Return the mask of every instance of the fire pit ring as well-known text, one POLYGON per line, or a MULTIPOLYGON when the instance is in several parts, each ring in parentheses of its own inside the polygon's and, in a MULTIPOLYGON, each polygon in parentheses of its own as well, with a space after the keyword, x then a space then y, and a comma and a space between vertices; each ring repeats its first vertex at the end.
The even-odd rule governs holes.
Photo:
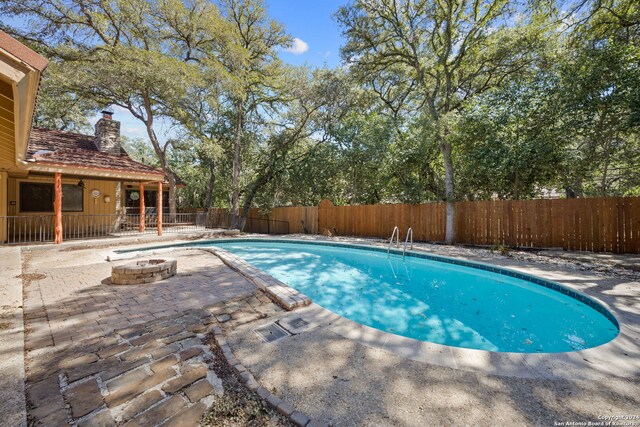
POLYGON ((174 276, 177 272, 177 260, 168 258, 166 259, 153 259, 139 260, 126 264, 112 267, 111 283, 118 285, 134 285, 152 283, 174 276))

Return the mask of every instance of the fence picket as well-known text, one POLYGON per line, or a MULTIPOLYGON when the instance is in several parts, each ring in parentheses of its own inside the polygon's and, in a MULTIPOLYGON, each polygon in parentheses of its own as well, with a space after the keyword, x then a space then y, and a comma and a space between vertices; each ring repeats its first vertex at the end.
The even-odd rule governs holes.
MULTIPOLYGON (((621 253, 640 253, 640 197, 598 198, 531 200, 462 201, 455 204, 456 242, 461 243, 491 245, 500 243, 517 247, 561 247, 566 250, 609 251, 621 253)), ((417 205, 397 204, 355 206, 336 206, 325 200, 319 206, 303 207, 286 207, 273 209, 270 218, 290 222, 292 233, 300 229, 300 219, 303 218, 311 233, 321 233, 326 229, 333 231, 334 226, 340 235, 347 235, 388 238, 394 225, 398 225, 403 239, 409 227, 413 227, 415 240, 430 241, 445 241, 446 203, 426 203, 417 205)))

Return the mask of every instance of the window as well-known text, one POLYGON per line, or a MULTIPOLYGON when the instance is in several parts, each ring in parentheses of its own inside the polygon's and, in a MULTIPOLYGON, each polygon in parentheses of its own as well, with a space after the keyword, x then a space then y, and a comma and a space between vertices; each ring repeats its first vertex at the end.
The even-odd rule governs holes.
MULTIPOLYGON (((138 214, 140 205, 140 194, 139 190, 131 189, 126 189, 125 194, 125 206, 127 209, 127 213, 134 214, 138 214)), ((155 208, 157 207, 157 190, 144 190, 144 199, 145 207, 148 211, 148 213, 155 212, 155 208)), ((169 206, 169 191, 163 191, 163 211, 168 212, 169 206)))
POLYGON ((21 212, 49 212, 53 211, 54 188, 53 184, 20 182, 20 208, 21 212))
POLYGON ((83 212, 83 201, 84 189, 76 185, 62 184, 62 212, 83 212))
MULTIPOLYGON (((53 205, 55 194, 53 184, 43 183, 20 182, 20 212, 53 212, 53 205)), ((62 212, 83 212, 83 199, 84 193, 83 188, 72 184, 62 184, 62 212)))

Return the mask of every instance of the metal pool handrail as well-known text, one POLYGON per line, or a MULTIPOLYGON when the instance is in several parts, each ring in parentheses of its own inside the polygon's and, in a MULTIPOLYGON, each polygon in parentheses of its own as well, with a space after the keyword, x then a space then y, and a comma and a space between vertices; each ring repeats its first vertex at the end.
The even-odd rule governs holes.
POLYGON ((392 235, 389 242, 388 249, 388 257, 390 253, 390 249, 393 242, 393 238, 396 237, 396 248, 400 247, 399 246, 399 229, 396 225, 393 230, 392 235))
POLYGON ((410 238, 410 244, 411 244, 410 248, 412 251, 413 247, 413 231, 411 227, 410 227, 407 232, 406 238, 404 243, 403 252, 403 259, 404 259, 406 252, 407 244, 409 241, 410 238))

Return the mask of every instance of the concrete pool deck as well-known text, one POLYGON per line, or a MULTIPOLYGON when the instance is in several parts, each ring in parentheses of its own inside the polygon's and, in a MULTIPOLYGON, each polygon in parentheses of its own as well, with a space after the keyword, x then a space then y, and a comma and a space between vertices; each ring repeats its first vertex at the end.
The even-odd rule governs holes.
MULTIPOLYGON (((598 347, 576 352, 551 354, 499 353, 445 346, 411 339, 377 330, 351 321, 315 305, 312 310, 306 310, 307 317, 313 318, 315 323, 327 326, 344 337, 356 340, 362 344, 385 349, 405 358, 432 364, 498 375, 531 378, 543 377, 548 378, 596 379, 611 375, 625 377, 637 375, 640 371, 640 358, 634 356, 640 353, 640 332, 637 327, 640 321, 636 305, 640 295, 639 287, 624 282, 620 283, 593 274, 564 268, 544 263, 545 257, 539 257, 541 262, 524 262, 481 250, 456 252, 455 247, 450 247, 416 244, 416 253, 427 251, 434 255, 448 249, 447 257, 503 268, 556 282, 572 290, 582 292, 613 314, 619 324, 620 332, 615 339, 598 347), (629 298, 616 298, 621 293, 629 298)), ((234 269, 240 271, 249 264, 229 252, 209 249, 234 269)), ((360 247, 380 246, 379 242, 359 239, 360 247)), ((143 254, 141 253, 115 253, 109 256, 119 258, 143 254)), ((271 277, 251 266, 253 274, 266 279, 271 277)), ((155 254, 167 253, 174 249, 160 247, 153 250, 155 254)), ((352 246, 349 240, 340 242, 331 241, 334 246, 352 246)), ((278 282, 279 288, 291 289, 284 284, 278 282)), ((293 239, 278 239, 278 241, 289 241, 293 239)))
POLYGON ((456 348, 421 342, 386 333, 352 322, 315 305, 262 322, 272 322, 287 318, 301 317, 317 327, 266 345, 252 332, 258 325, 240 327, 228 332, 227 340, 236 356, 265 388, 276 390, 276 395, 315 419, 338 425, 459 425, 508 423, 518 425, 543 425, 571 421, 597 422, 613 415, 640 416, 640 283, 623 279, 600 277, 592 273, 565 269, 543 263, 526 263, 504 257, 462 256, 469 261, 487 262, 553 280, 596 298, 612 311, 620 322, 621 332, 617 338, 603 346, 578 352, 554 354, 519 354, 495 353, 456 348))
MULTIPOLYGON (((195 369, 204 372, 204 366, 185 367, 179 353, 203 347, 202 326, 220 324, 236 357, 264 387, 316 421, 338 425, 461 425, 478 424, 551 425, 555 422, 602 421, 604 417, 640 414, 640 284, 635 277, 575 269, 570 263, 560 264, 508 258, 485 251, 435 245, 416 245, 420 250, 508 267, 554 280, 594 297, 605 304, 617 316, 624 334, 612 342, 610 351, 602 357, 583 352, 531 356, 544 358, 543 363, 522 355, 505 356, 518 369, 507 370, 497 354, 478 351, 468 358, 458 349, 415 342, 358 325, 313 304, 287 313, 263 297, 255 298, 256 286, 223 264, 214 254, 204 251, 172 250, 178 259, 178 276, 157 284, 114 289, 101 281, 109 275, 111 264, 104 261, 115 246, 106 240, 82 243, 74 242, 61 247, 5 248, 14 255, 3 256, 5 295, 20 295, 8 279, 23 272, 25 317, 27 333, 27 391, 46 377, 58 378, 53 391, 61 394, 63 418, 40 412, 52 425, 83 424, 98 416, 121 423, 125 406, 109 407, 110 387, 102 388, 94 403, 72 402, 74 389, 84 384, 124 386, 122 378, 130 374, 133 382, 140 368, 148 370, 159 361, 151 352, 167 346, 174 350, 163 357, 176 357, 173 376, 162 379, 162 387, 195 369), (96 348, 95 339, 115 347, 126 346, 126 353, 115 354, 130 370, 113 383, 104 369, 68 384, 69 357, 57 357, 70 350, 75 362, 96 368, 98 362, 112 369, 112 362, 99 356, 107 350, 96 348), (267 344, 259 340, 253 329, 283 318, 303 317, 315 326, 295 335, 267 344), (81 404, 91 412, 75 417, 71 405, 81 404)), ((153 408, 180 403, 178 412, 203 410, 203 402, 193 403, 183 391, 169 393, 160 389, 160 399, 136 416, 148 421, 153 408)), ((13 363, 11 408, 20 420, 20 364, 13 363)), ((158 241, 126 242, 127 249, 157 246, 158 241)), ((10 349, 6 341, 0 341, 2 354, 20 354, 23 348, 10 349)), ((29 402, 29 419, 38 414, 38 405, 29 402)), ((349 243, 380 244, 366 239, 348 239, 349 243)), ((191 361, 206 365, 208 358, 200 355, 191 361)), ((7 405, 0 407, 2 416, 11 415, 7 405)), ((121 405, 143 405, 139 398, 121 405)), ((47 394, 40 396, 44 405, 52 403, 47 394)), ((11 309, 20 311, 19 297, 11 309)), ((198 425, 192 417, 185 425, 198 425)), ((607 345, 586 352, 606 349, 607 345)))
POLYGON ((23 337, 24 335, 22 285, 20 277, 21 271, 21 257, 20 248, 14 247, 1 247, 0 253, 0 301, 0 412, 3 422, 16 427, 26 427, 27 421, 25 408, 24 381, 25 374, 23 349, 24 345, 23 337))

